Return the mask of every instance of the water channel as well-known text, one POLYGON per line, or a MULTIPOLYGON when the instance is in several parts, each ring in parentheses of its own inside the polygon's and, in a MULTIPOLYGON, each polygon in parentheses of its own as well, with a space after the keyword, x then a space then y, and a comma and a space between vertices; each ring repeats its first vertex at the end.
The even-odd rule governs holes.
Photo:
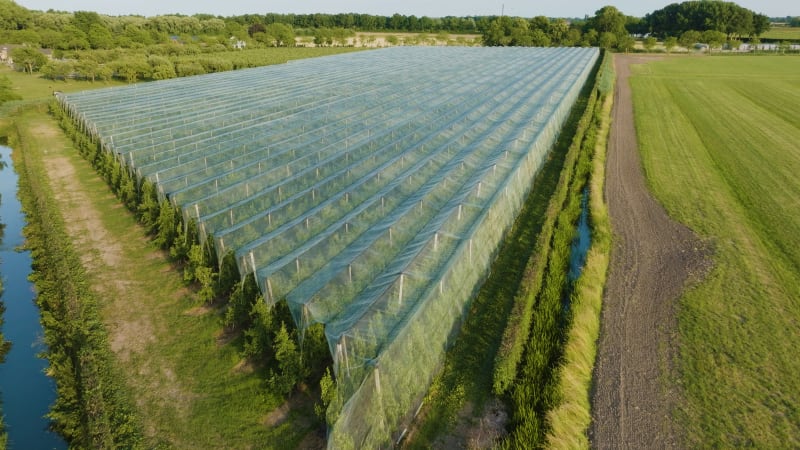
POLYGON ((34 289, 28 279, 31 269, 30 251, 17 251, 23 243, 22 228, 26 222, 17 196, 17 177, 10 157, 11 149, 0 145, 0 160, 8 165, 0 171, 0 222, 6 225, 0 240, 0 273, 2 277, 4 290, 2 298, 6 308, 2 330, 5 339, 13 343, 4 363, 0 365, 0 399, 7 433, 9 449, 66 449, 66 444, 58 435, 49 430, 49 421, 44 417, 56 396, 54 381, 44 373, 47 361, 36 356, 44 350, 43 333, 39 320, 39 311, 34 302, 34 289))

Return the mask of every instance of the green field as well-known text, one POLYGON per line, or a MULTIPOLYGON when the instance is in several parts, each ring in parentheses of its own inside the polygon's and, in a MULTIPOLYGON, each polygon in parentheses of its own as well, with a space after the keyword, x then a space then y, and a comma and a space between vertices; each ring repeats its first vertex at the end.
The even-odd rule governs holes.
POLYGON ((761 36, 761 38, 768 39, 787 40, 796 41, 800 41, 800 27, 773 27, 761 36))
POLYGON ((800 441, 800 360, 797 356, 800 333, 800 151, 800 57, 673 58, 640 66, 632 79, 637 131, 649 186, 674 218, 688 225, 713 247, 714 268, 703 282, 687 291, 681 299, 679 316, 681 381, 686 399, 677 419, 688 435, 687 447, 717 447, 798 448, 800 441))

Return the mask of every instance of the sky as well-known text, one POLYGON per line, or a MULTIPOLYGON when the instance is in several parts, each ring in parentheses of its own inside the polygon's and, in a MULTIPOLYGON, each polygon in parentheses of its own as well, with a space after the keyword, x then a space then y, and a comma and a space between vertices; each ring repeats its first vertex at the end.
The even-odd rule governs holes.
MULTIPOLYGON (((541 15, 549 17, 582 17, 593 14, 603 6, 611 4, 627 15, 639 17, 670 4, 684 0, 450 0, 284 0, 61 0, 15 0, 18 4, 32 10, 91 11, 109 15, 125 15, 132 14, 150 16, 177 13, 188 15, 199 13, 227 16, 247 14, 282 13, 344 13, 351 12, 389 16, 396 14, 436 17, 451 16, 496 15, 504 14, 513 16, 532 17, 541 15)), ((796 0, 738 0, 739 5, 771 17, 800 16, 800 3, 796 0)))

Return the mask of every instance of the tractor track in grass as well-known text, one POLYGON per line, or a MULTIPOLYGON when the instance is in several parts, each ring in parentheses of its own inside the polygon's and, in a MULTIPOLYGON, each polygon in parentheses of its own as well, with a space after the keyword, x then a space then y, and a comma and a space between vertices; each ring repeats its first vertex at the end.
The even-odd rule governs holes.
POLYGON ((640 161, 634 120, 631 90, 629 85, 630 65, 650 61, 654 58, 619 54, 614 57, 617 78, 608 147, 606 194, 614 239, 611 257, 610 270, 603 301, 600 333, 592 396, 592 420, 589 436, 592 447, 603 449, 636 448, 682 448, 681 434, 673 419, 673 411, 682 398, 676 375, 676 359, 678 355, 677 324, 678 299, 686 284, 706 272, 709 260, 706 247, 689 228, 672 220, 661 205, 652 196, 647 186, 640 161))

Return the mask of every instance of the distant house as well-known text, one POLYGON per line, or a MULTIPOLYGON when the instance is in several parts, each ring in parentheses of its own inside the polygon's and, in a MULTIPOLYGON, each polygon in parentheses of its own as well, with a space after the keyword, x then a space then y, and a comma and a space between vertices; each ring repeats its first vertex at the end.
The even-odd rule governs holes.
POLYGON ((229 39, 233 48, 236 49, 240 50, 245 48, 247 44, 246 43, 245 41, 237 39, 235 36, 231 36, 229 39))
POLYGON ((10 66, 13 65, 13 60, 10 55, 8 47, 3 46, 0 52, 0 62, 10 65, 10 66))
MULTIPOLYGON (((0 62, 13 67, 13 59, 11 53, 15 48, 24 46, 26 45, 14 44, 0 44, 3 47, 0 47, 0 62)), ((53 54, 52 49, 38 49, 41 53, 45 55, 48 59, 53 59, 53 54)))

